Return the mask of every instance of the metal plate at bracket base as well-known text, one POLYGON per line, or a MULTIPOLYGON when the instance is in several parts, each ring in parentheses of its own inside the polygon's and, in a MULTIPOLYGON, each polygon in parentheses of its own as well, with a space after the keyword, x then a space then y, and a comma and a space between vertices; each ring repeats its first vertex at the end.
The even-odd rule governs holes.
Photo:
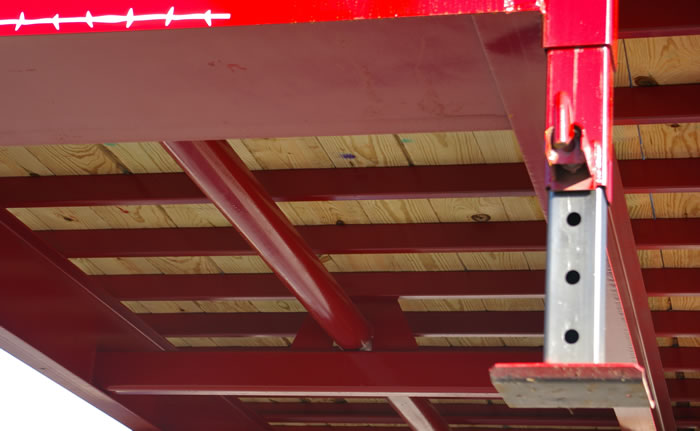
POLYGON ((536 363, 510 363, 508 364, 495 364, 490 370, 491 381, 509 407, 516 408, 606 408, 629 407, 650 407, 652 403, 644 375, 644 370, 634 363, 576 364, 536 363))

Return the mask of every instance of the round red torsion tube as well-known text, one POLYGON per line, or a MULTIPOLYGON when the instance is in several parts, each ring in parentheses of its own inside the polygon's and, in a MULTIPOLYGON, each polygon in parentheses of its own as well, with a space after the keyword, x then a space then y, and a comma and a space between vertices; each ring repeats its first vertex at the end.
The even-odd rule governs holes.
POLYGON ((347 295, 309 247, 234 151, 226 141, 172 141, 163 143, 164 148, 175 158, 182 168, 258 253, 327 333, 344 349, 369 349, 371 345, 371 330, 369 324, 347 295))

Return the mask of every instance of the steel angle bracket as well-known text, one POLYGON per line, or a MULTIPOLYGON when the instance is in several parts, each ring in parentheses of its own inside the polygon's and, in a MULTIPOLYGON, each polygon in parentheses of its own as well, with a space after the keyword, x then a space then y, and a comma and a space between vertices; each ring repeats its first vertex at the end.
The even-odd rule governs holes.
POLYGON ((590 364, 516 363, 514 364, 495 364, 491 371, 492 382, 504 399, 508 406, 520 408, 593 408, 624 407, 648 407, 650 396, 643 369, 636 364, 622 363, 590 364))

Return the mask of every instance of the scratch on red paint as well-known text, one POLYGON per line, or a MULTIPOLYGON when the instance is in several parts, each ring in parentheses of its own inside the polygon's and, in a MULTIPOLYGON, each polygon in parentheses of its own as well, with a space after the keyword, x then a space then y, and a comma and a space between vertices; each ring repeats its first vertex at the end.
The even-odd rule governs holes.
POLYGON ((238 64, 227 64, 226 66, 230 71, 235 72, 236 68, 238 70, 243 70, 243 71, 247 70, 247 67, 242 66, 238 64))

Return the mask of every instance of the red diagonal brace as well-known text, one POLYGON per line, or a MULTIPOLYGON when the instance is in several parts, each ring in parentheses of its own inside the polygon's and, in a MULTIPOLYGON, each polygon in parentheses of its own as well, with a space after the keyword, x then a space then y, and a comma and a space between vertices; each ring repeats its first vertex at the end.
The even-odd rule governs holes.
POLYGON ((371 338, 370 328, 366 320, 268 195, 226 141, 196 141, 192 142, 163 142, 164 146, 192 179, 262 257, 319 323, 343 348, 351 349, 369 348, 371 338))

